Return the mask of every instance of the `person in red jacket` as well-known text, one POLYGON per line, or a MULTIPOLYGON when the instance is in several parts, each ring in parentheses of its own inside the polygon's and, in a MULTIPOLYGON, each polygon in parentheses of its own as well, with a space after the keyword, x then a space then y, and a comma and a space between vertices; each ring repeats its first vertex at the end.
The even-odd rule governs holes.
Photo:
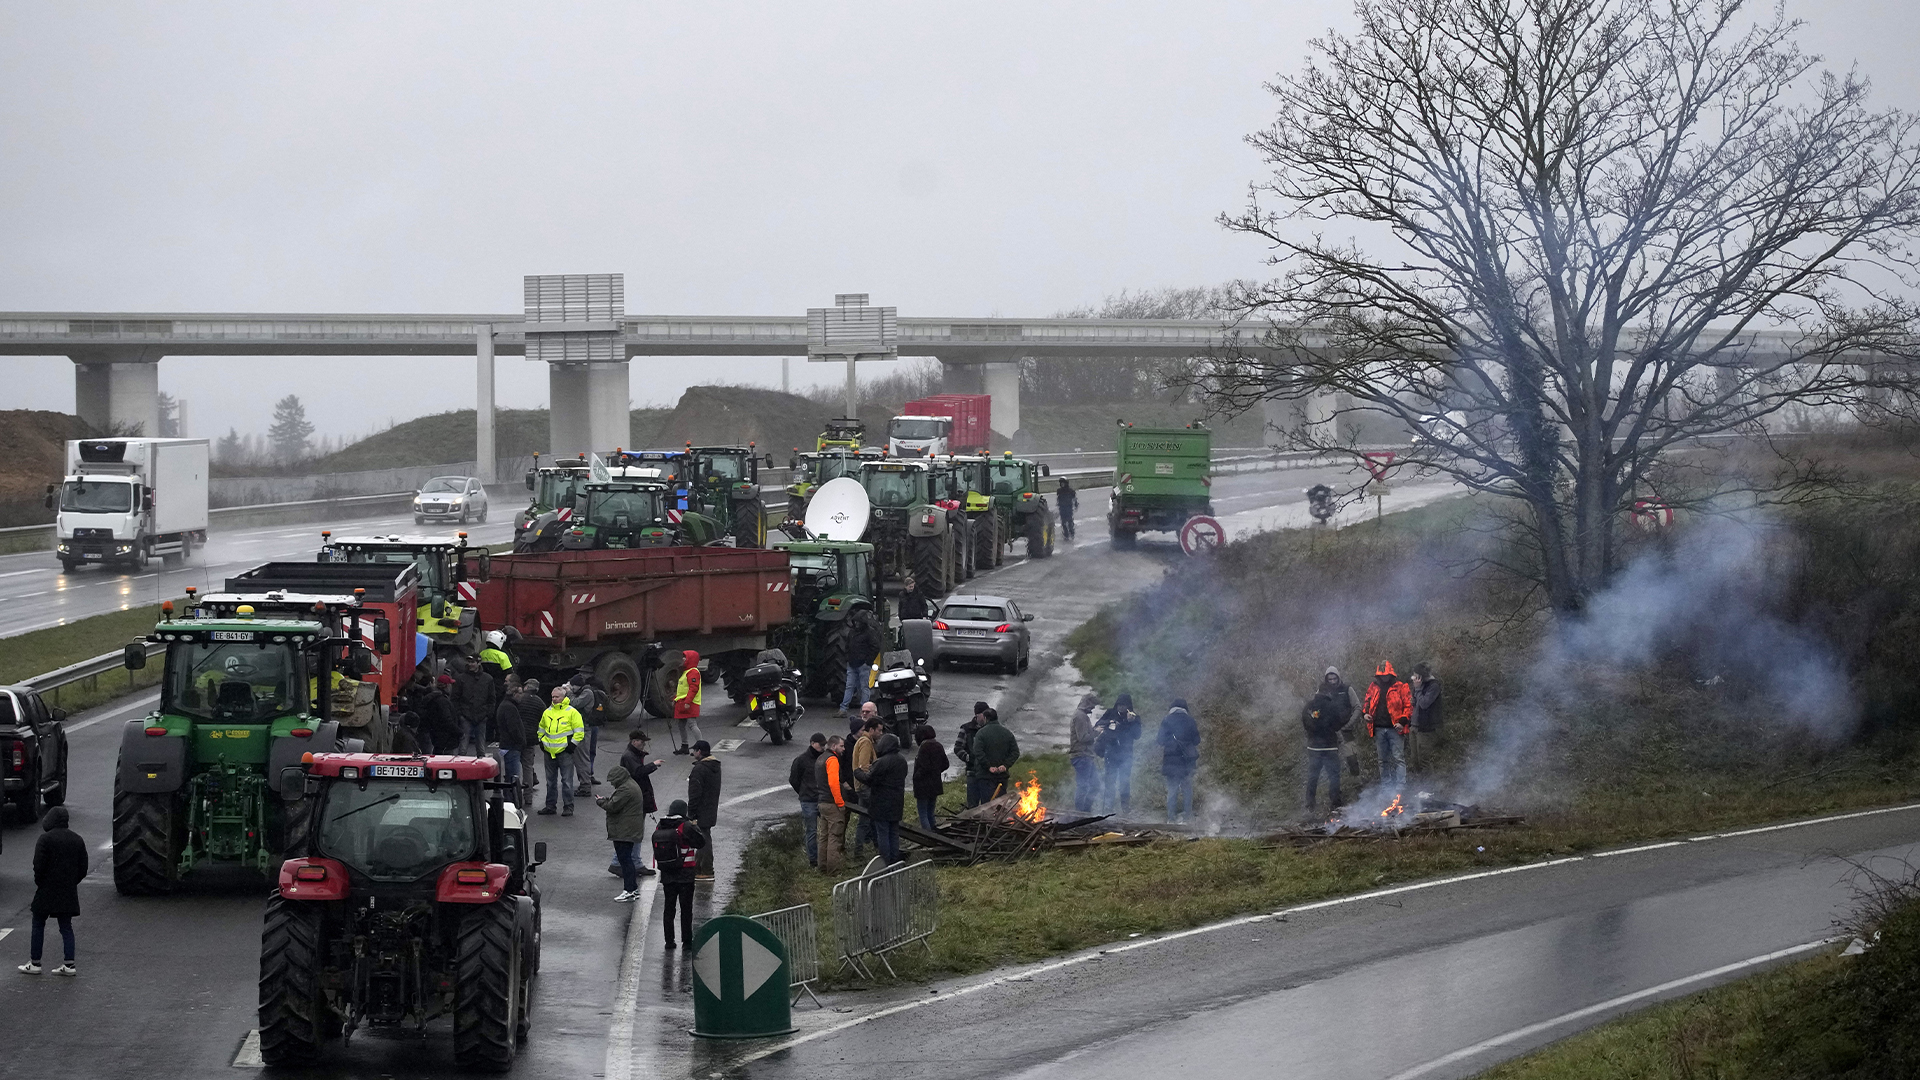
POLYGON ((701 673, 698 667, 700 656, 696 651, 688 650, 683 653, 682 669, 678 677, 673 705, 672 732, 673 740, 677 745, 674 754, 685 755, 689 753, 691 744, 703 738, 698 722, 701 710, 701 673))
POLYGON ((1368 686, 1362 708, 1369 736, 1374 739, 1383 782, 1390 777, 1396 790, 1404 789, 1406 782, 1405 746, 1412 715, 1412 696, 1409 686, 1397 677, 1390 662, 1382 661, 1376 669, 1375 678, 1368 686))

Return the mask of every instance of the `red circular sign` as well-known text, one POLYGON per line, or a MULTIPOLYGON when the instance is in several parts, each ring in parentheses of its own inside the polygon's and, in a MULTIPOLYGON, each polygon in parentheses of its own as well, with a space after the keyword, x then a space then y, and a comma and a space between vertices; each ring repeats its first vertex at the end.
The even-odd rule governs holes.
POLYGON ((1206 516, 1196 516, 1189 519, 1180 529, 1179 539, 1182 550, 1189 555, 1208 553, 1224 545, 1226 541, 1223 527, 1216 519, 1206 516))

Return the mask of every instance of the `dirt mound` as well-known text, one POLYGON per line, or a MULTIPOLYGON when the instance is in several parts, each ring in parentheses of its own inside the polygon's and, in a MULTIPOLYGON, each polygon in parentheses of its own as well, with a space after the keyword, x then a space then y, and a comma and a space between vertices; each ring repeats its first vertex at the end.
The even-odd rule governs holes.
MULTIPOLYGON (((689 388, 661 424, 655 444, 669 447, 691 442, 697 445, 741 445, 752 442, 782 465, 793 447, 811 451, 830 411, 808 398, 767 389, 729 386, 698 386, 689 388)), ((870 441, 883 433, 891 410, 876 406, 862 408, 870 441)))
POLYGON ((44 508, 43 499, 46 484, 58 482, 65 470, 65 442, 90 436, 93 432, 74 415, 39 410, 0 410, 0 528, 51 521, 53 514, 44 508))

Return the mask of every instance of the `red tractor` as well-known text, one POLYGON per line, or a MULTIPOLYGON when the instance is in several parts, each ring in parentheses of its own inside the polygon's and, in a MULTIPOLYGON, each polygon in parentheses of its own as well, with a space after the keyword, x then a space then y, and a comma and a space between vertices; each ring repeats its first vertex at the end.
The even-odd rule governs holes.
POLYGON ((452 1018, 455 1063, 467 1069, 508 1070, 529 1030, 531 982, 539 966, 541 917, 535 869, 545 858, 545 842, 528 846, 525 813, 509 800, 514 786, 496 780, 498 765, 489 758, 319 753, 278 777, 284 793, 302 792, 313 807, 307 837, 290 851, 266 910, 262 944, 259 1019, 261 1053, 269 1066, 312 1061, 327 1041, 348 1039, 361 1025, 424 1025, 444 1015, 452 1018))

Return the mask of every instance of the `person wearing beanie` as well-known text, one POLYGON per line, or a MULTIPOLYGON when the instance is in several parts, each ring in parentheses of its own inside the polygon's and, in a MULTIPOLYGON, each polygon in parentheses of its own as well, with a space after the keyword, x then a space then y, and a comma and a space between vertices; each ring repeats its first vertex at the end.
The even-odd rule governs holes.
POLYGON ((1104 762, 1102 812, 1127 814, 1131 811, 1131 779, 1134 763, 1135 745, 1141 735, 1141 719, 1134 711, 1130 693, 1117 694, 1113 705, 1106 710, 1095 726, 1096 736, 1094 752, 1104 762))
POLYGON ((1189 712, 1184 699, 1176 698, 1171 703, 1169 711, 1159 727, 1157 742, 1163 754, 1162 771, 1167 793, 1167 822, 1185 822, 1192 814, 1194 774, 1197 770, 1201 739, 1198 725, 1189 712))
POLYGON ((826 748, 827 740, 823 733, 815 733, 809 738, 808 745, 790 763, 789 785, 794 791, 799 802, 803 827, 804 846, 810 867, 818 867, 818 804, 820 797, 815 778, 815 767, 826 748))
POLYGON ((689 751, 694 759, 689 775, 686 805, 693 821, 708 840, 699 850, 696 881, 712 881, 714 877, 711 837, 716 826, 721 794, 721 768, 707 741, 700 740, 693 743, 689 751))
POLYGON ((77 885, 89 874, 88 848, 85 841, 69 828, 69 811, 64 807, 51 807, 44 813, 41 823, 43 831, 36 844, 32 862, 35 890, 30 907, 32 923, 29 960, 17 969, 26 974, 41 974, 46 921, 55 919, 62 939, 64 962, 52 972, 57 975, 77 976, 76 948, 72 919, 80 914, 77 885))
POLYGON ((688 803, 684 800, 673 800, 666 815, 659 818, 651 837, 655 864, 662 890, 665 894, 665 944, 668 949, 676 948, 675 911, 679 912, 680 938, 690 946, 693 933, 692 910, 697 872, 698 852, 705 850, 706 838, 702 830, 688 820, 688 803))
POLYGON ((1075 775, 1074 805, 1077 812, 1086 813, 1091 811, 1101 787, 1098 769, 1098 760, 1094 752, 1096 737, 1092 717, 1099 707, 1098 696, 1089 691, 1082 698, 1073 713, 1070 722, 1068 756, 1075 775))
POLYGON ((417 696, 415 703, 418 721, 415 737, 422 743, 421 750, 428 754, 454 754, 458 752, 461 732, 457 710, 451 696, 454 680, 451 675, 443 674, 435 678, 426 692, 417 696))
MULTIPOLYGON (((973 748, 973 740, 979 729, 985 722, 985 714, 989 709, 989 704, 985 701, 976 701, 973 706, 973 714, 971 719, 959 727, 953 747, 953 757, 970 771, 973 748)), ((977 805, 975 785, 969 781, 967 786, 966 803, 968 807, 977 805)))
POLYGON ((916 743, 912 779, 920 827, 929 832, 935 831, 934 814, 937 801, 944 792, 943 776, 949 765, 949 759, 932 725, 920 724, 913 732, 916 743))

